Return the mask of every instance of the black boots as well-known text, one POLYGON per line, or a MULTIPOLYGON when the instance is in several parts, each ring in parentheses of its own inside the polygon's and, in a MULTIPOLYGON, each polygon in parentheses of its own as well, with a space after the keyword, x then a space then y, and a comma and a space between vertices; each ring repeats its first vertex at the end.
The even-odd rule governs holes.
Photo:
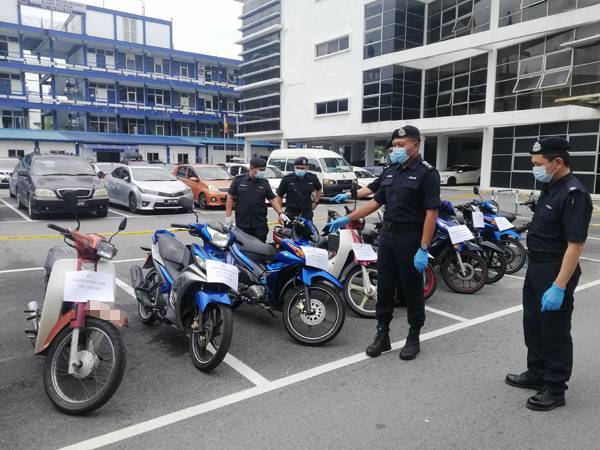
POLYGON ((549 411, 557 407, 564 406, 566 402, 565 401, 564 393, 553 393, 545 389, 528 399, 526 403, 526 407, 531 410, 538 411, 549 411))
POLYGON ((380 324, 377 327, 377 333, 373 343, 366 348, 366 354, 370 357, 378 357, 382 352, 391 350, 391 346, 389 334, 389 326, 380 324))
POLYGON ((405 345, 400 352, 399 357, 403 360, 411 360, 415 359, 417 355, 420 351, 420 341, 419 339, 420 329, 411 327, 408 335, 406 339, 405 345))
POLYGON ((507 374, 505 380, 506 384, 515 387, 525 389, 532 389, 538 391, 542 391, 543 387, 543 382, 541 378, 534 373, 529 371, 527 371, 520 374, 507 374))

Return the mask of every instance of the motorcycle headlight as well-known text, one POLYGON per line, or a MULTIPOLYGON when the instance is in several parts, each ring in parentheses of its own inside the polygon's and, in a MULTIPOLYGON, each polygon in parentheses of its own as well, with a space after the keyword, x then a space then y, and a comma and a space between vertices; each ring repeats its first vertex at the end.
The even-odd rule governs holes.
POLYGON ((108 193, 107 189, 103 188, 98 188, 100 189, 96 189, 94 193, 94 197, 108 197, 108 193))
POLYGON ((194 256, 195 263, 196 262, 201 269, 206 270, 206 263, 205 259, 200 256, 196 254, 194 256))
POLYGON ((333 180, 328 179, 324 179, 323 181, 323 185, 331 185, 335 184, 335 181, 333 180))
POLYGON ((53 190, 46 189, 35 189, 34 193, 36 197, 55 198, 57 197, 53 190))
POLYGON ((102 241, 97 245, 96 251, 97 255, 103 258, 110 260, 114 258, 117 254, 117 250, 115 246, 111 243, 107 241, 102 241))

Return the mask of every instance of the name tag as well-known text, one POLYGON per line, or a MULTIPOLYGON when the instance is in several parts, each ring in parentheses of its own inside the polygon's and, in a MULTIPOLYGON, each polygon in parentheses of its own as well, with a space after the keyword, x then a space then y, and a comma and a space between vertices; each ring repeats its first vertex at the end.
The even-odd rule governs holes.
POLYGON ((408 179, 411 180, 417 180, 417 177, 411 176, 409 176, 408 179))

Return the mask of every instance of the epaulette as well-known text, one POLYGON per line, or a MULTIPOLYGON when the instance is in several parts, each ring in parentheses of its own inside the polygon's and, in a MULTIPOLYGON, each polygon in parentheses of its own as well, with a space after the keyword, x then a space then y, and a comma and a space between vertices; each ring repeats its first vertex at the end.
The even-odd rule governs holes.
POLYGON ((433 170, 434 168, 430 163, 424 160, 422 161, 422 165, 426 167, 429 170, 433 170))

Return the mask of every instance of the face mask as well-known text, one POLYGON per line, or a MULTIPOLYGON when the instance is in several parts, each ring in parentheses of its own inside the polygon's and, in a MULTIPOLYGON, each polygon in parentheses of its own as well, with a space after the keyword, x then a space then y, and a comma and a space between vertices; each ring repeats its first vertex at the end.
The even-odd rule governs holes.
POLYGON ((254 176, 258 179, 265 179, 267 178, 267 174, 266 171, 257 171, 256 175, 254 176))
POLYGON ((395 147, 390 155, 390 161, 394 164, 402 164, 408 160, 409 158, 407 149, 402 147, 395 147))
MULTIPOLYGON (((548 183, 552 180, 554 173, 555 172, 549 173, 548 174, 547 170, 546 166, 534 166, 532 170, 534 176, 537 181, 543 183, 548 183)), ((549 166, 555 162, 553 161, 547 166, 549 166)))
POLYGON ((295 175, 299 177, 304 177, 306 175, 307 171, 308 170, 302 169, 295 169, 295 175))

